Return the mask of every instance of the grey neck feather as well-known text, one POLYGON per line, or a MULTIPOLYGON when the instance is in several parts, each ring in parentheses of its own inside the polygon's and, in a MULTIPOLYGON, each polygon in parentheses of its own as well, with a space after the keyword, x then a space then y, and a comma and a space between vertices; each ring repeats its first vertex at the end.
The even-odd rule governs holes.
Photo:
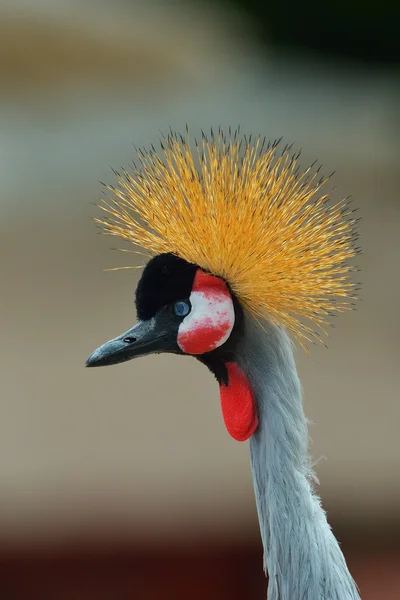
POLYGON ((268 600, 360 600, 357 587, 348 570, 344 557, 327 521, 325 513, 313 488, 314 477, 308 451, 308 430, 302 404, 301 388, 294 360, 292 344, 285 331, 268 323, 259 324, 245 314, 245 332, 237 359, 238 363, 247 374, 256 398, 259 414, 259 428, 250 440, 251 464, 258 513, 264 550, 264 567, 269 576, 268 600))

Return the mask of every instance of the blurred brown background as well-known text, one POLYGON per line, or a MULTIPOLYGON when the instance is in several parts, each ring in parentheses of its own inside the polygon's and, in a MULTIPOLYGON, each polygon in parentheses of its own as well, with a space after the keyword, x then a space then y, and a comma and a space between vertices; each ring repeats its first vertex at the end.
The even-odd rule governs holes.
POLYGON ((130 255, 109 252, 115 240, 94 235, 93 204, 102 190, 98 180, 115 181, 109 167, 128 166, 137 146, 158 142, 159 130, 191 128, 194 135, 201 127, 241 125, 242 131, 280 137, 304 149, 304 164, 320 159, 326 173, 336 170, 337 197, 352 194, 363 218, 361 266, 364 298, 357 312, 339 318, 328 347, 315 347, 309 357, 298 351, 298 364, 304 386, 306 411, 311 420, 312 454, 316 460, 322 498, 365 600, 400 599, 400 400, 398 377, 400 351, 399 300, 400 219, 399 188, 399 41, 391 32, 398 19, 390 4, 338 3, 335 9, 295 2, 268 8, 261 2, 205 2, 2 0, 0 7, 0 197, 1 296, 0 499, 0 595, 4 600, 203 599, 255 599, 265 597, 260 541, 246 445, 234 443, 223 428, 216 383, 196 360, 161 356, 94 372, 83 368, 85 358, 99 344, 132 326, 134 319, 133 295, 137 271, 103 272, 103 268, 130 264, 130 255))

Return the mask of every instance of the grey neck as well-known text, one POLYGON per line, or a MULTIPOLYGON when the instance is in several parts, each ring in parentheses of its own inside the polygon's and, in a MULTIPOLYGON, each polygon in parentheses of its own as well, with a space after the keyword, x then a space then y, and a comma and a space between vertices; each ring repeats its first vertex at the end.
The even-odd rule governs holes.
POLYGON ((319 498, 313 488, 314 478, 308 452, 308 430, 302 404, 301 388, 293 356, 292 343, 284 330, 267 323, 259 324, 245 314, 245 331, 237 361, 248 377, 256 398, 259 414, 259 428, 250 440, 251 464, 258 513, 264 550, 264 567, 269 576, 268 600, 360 600, 356 585, 349 572, 343 555, 328 523, 319 498))

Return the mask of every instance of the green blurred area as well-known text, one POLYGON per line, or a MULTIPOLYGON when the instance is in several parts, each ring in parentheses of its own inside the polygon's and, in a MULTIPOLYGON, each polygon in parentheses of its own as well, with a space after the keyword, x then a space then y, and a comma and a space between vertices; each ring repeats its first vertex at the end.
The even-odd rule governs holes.
POLYGON ((334 59, 349 59, 370 64, 385 63, 398 66, 400 62, 399 25, 400 19, 400 4, 392 0, 385 0, 381 2, 374 2, 358 0, 339 0, 335 2, 322 2, 318 0, 309 0, 303 3, 296 0, 276 1, 268 2, 264 0, 221 0, 223 4, 233 6, 244 12, 252 19, 257 37, 267 45, 273 44, 291 50, 310 52, 334 59))

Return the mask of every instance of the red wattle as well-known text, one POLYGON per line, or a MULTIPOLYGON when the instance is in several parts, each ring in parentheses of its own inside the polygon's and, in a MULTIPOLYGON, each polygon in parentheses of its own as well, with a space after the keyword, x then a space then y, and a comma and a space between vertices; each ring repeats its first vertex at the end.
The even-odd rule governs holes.
POLYGON ((220 394, 222 411, 225 424, 230 435, 237 441, 246 441, 256 430, 258 426, 258 420, 257 409, 253 393, 248 380, 246 376, 235 362, 226 363, 226 367, 228 372, 228 385, 221 384, 220 389, 220 394))

